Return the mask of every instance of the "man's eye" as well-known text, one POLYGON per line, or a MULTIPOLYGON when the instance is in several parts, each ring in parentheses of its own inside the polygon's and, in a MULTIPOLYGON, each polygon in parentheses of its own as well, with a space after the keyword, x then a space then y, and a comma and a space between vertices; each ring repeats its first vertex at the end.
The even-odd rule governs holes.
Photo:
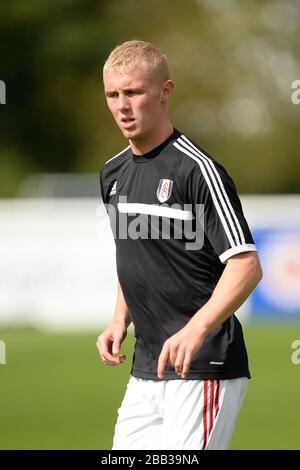
POLYGON ((127 95, 130 96, 137 95, 143 93, 139 90, 128 90, 127 95))

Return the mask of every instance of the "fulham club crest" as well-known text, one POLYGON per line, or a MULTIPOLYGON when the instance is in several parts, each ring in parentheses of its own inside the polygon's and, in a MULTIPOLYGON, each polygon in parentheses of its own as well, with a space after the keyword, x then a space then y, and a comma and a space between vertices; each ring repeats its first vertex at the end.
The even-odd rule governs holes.
POLYGON ((168 179, 160 179, 160 180, 157 191, 157 196, 158 200, 162 203, 166 202, 169 198, 171 194, 172 191, 173 181, 168 179))

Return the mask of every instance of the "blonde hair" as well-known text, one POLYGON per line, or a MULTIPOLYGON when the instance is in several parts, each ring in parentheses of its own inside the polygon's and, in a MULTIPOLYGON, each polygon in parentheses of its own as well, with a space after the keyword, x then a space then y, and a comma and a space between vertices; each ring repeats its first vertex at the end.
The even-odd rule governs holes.
POLYGON ((146 67, 147 71, 152 74, 155 79, 163 82, 170 79, 170 74, 167 57, 159 51, 160 50, 150 43, 140 40, 130 40, 132 41, 127 41, 119 45, 113 49, 106 61, 103 68, 104 72, 111 70, 118 70, 123 67, 126 70, 131 69, 135 66, 142 64, 146 67))

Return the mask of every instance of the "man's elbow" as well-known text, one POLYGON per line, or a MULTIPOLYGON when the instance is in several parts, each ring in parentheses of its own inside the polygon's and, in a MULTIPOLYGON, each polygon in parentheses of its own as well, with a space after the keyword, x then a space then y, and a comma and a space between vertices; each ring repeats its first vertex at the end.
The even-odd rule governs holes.
POLYGON ((253 288, 255 288, 258 283, 262 280, 263 276, 263 272, 261 264, 258 256, 257 253, 253 252, 250 257, 250 268, 251 278, 254 285, 253 288))
POLYGON ((257 252, 244 252, 246 253, 241 253, 229 259, 228 262, 233 266, 235 266, 246 280, 247 283, 250 290, 253 290, 261 280, 263 276, 263 273, 260 261, 257 252))

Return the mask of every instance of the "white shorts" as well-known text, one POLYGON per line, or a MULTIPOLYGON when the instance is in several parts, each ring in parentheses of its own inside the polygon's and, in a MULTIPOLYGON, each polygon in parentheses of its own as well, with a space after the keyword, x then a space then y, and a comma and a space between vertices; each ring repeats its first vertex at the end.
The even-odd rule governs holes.
POLYGON ((242 378, 227 380, 169 380, 157 381, 140 379, 130 376, 125 395, 121 405, 119 409, 112 450, 138 450, 142 449, 161 450, 173 450, 228 449, 236 419, 246 391, 248 379, 242 378))

